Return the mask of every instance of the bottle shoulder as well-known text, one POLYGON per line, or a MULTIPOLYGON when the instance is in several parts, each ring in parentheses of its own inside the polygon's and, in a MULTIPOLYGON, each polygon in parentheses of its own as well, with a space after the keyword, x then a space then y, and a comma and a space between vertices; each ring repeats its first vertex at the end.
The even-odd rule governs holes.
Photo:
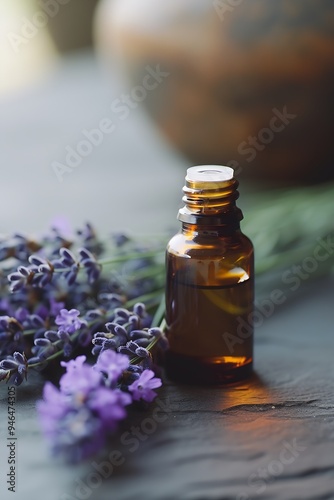
POLYGON ((192 257, 196 257, 199 253, 203 259, 203 257, 211 258, 215 255, 220 256, 230 253, 237 254, 253 255, 253 245, 250 239, 244 234, 240 230, 236 231, 229 235, 219 235, 217 231, 212 230, 210 231, 203 231, 199 233, 183 232, 181 231, 173 236, 167 244, 167 253, 171 253, 179 256, 183 256, 187 258, 192 257))

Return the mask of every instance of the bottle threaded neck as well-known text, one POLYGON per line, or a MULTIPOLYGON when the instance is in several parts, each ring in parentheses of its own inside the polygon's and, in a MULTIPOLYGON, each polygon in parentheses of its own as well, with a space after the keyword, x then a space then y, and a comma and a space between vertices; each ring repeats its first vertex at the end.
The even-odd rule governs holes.
POLYGON ((188 168, 187 173, 183 190, 184 195, 182 199, 185 205, 179 212, 178 219, 184 222, 192 223, 213 224, 228 224, 231 220, 239 222, 243 218, 241 210, 237 207, 235 203, 239 196, 237 189, 239 184, 234 177, 234 172, 232 168, 223 166, 207 165, 188 168))

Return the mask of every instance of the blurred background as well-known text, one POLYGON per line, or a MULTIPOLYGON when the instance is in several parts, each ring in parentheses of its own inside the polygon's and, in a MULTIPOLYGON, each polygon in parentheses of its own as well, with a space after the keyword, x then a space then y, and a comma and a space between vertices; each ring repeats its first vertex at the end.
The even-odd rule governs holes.
POLYGON ((332 231, 334 80, 334 5, 332 0, 172 0, 161 4, 153 0, 15 0, 0 4, 1 60, 0 98, 1 177, 1 232, 45 230, 55 216, 66 216, 75 227, 88 220, 105 233, 115 230, 131 231, 138 234, 164 232, 178 227, 176 220, 186 168, 194 164, 226 164, 233 167, 240 181, 241 207, 246 209, 245 229, 255 241, 258 258, 286 253, 285 265, 290 265, 300 247, 310 252, 318 238, 332 231))
MULTIPOLYGON (((118 231, 129 232, 142 238, 147 234, 162 235, 163 242, 180 227, 176 219, 186 168, 195 164, 223 163, 233 167, 239 180, 241 196, 238 202, 245 215, 242 227, 255 245, 257 281, 256 308, 265 327, 256 329, 256 355, 271 387, 290 396, 287 407, 314 418, 314 405, 302 408, 295 401, 319 401, 319 418, 324 419, 331 407, 324 395, 331 394, 330 361, 333 326, 334 182, 333 156, 334 108, 334 0, 101 0, 1 0, 0 5, 0 142, 1 160, 0 233, 22 232, 38 236, 55 223, 79 228, 89 220, 102 236, 118 231), (289 300, 267 312, 265 306, 276 290, 289 300)), ((124 498, 138 496, 138 491, 157 491, 150 484, 156 477, 161 491, 175 478, 165 472, 174 460, 163 440, 152 452, 135 456, 128 473, 116 473, 103 498, 110 497, 111 486, 124 498)), ((24 441, 24 419, 20 419, 20 459, 27 470, 19 475, 22 495, 50 485, 60 494, 66 484, 82 474, 47 462, 37 451, 41 474, 36 482, 35 460, 31 460, 31 446, 41 446, 35 432, 31 432, 29 417, 26 424, 28 440, 24 441)), ((178 453, 174 464, 182 484, 199 486, 210 481, 205 477, 208 462, 197 436, 207 425, 207 413, 203 412, 203 426, 188 418, 194 409, 192 392, 183 391, 175 400, 180 409, 185 398, 189 403, 183 426, 171 421, 178 433, 174 441, 183 445, 192 431, 204 461, 190 460, 198 466, 185 474, 178 453)), ((236 441, 245 439, 241 427, 248 421, 246 445, 254 440, 256 450, 265 443, 273 457, 268 431, 282 438, 271 416, 264 419, 239 420, 231 413, 238 435, 236 441), (256 432, 262 426, 266 433, 256 432)), ((317 469, 306 454, 305 470, 298 468, 298 481, 303 481, 319 470, 319 480, 325 489, 324 473, 331 472, 331 456, 328 452, 328 467, 317 469)), ((220 466, 209 466, 218 479, 212 485, 221 485, 221 456, 215 447, 224 426, 211 428, 208 442, 212 443, 220 466)), ((242 401, 264 402, 264 391, 261 387, 233 393, 242 401)), ((279 405, 282 427, 290 428, 295 416, 279 405)), ((238 469, 229 458, 232 449, 228 438, 228 484, 238 469)), ((314 461, 326 454, 317 447, 314 461)), ((201 406, 206 404, 204 394, 200 393, 201 406)), ((283 473, 290 486, 292 475, 283 473)), ((243 461, 252 462, 243 450, 243 461)))

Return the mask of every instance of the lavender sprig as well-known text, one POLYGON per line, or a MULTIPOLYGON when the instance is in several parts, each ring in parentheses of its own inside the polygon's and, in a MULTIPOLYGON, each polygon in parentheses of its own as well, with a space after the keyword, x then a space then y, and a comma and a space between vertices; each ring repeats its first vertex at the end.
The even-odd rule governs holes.
POLYGON ((106 244, 99 241, 93 227, 88 223, 75 239, 63 234, 61 228, 53 228, 51 234, 36 242, 22 235, 0 239, 0 380, 19 385, 27 379, 31 370, 42 371, 52 363, 56 363, 67 371, 59 380, 59 389, 47 382, 44 388, 44 398, 38 405, 41 426, 55 454, 63 454, 68 461, 78 461, 102 449, 108 435, 116 430, 118 422, 126 417, 126 407, 133 402, 151 402, 156 395, 155 389, 161 386, 161 380, 155 376, 154 352, 157 347, 164 347, 167 342, 162 331, 156 326, 158 322, 157 312, 164 284, 163 248, 141 248, 125 235, 115 235, 111 253, 106 253, 106 244), (94 365, 88 364, 84 353, 95 358, 94 365))
MULTIPOLYGON (((0 363, 17 352, 24 354, 27 360, 27 375, 31 369, 42 370, 55 360, 68 359, 78 352, 88 350, 92 339, 97 337, 92 349, 95 355, 109 347, 115 346, 116 339, 107 339, 109 331, 104 325, 113 323, 126 328, 126 337, 123 344, 118 339, 117 347, 126 347, 126 343, 132 340, 137 342, 139 347, 146 348, 153 337, 145 331, 151 326, 152 317, 160 300, 164 284, 162 251, 138 247, 129 237, 120 235, 114 238, 111 257, 106 252, 107 245, 99 241, 92 226, 87 224, 79 234, 76 241, 62 234, 61 228, 53 228, 50 236, 34 241, 22 235, 0 240, 0 257, 3 261, 0 271, 0 363), (66 321, 73 325, 69 332, 66 321), (145 301, 147 307, 137 304, 145 301)), ((4 379, 12 375, 7 369, 4 379)), ((25 379, 17 378, 17 384, 25 379)))
POLYGON ((92 366, 85 362, 86 356, 80 356, 66 363, 62 362, 62 366, 66 367, 66 373, 60 378, 60 390, 48 382, 44 387, 43 400, 38 403, 38 411, 42 429, 54 455, 62 455, 68 462, 78 462, 96 453, 104 446, 107 436, 116 430, 118 422, 127 416, 125 407, 135 401, 153 402, 157 394, 154 390, 162 385, 161 379, 155 376, 154 370, 149 369, 141 362, 133 366, 128 356, 110 349, 100 352, 96 363, 92 366))

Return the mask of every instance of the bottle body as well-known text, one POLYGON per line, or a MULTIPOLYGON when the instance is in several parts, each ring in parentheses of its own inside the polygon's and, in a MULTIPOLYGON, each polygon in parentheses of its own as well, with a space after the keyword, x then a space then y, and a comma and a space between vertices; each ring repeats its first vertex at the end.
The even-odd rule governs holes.
POLYGON ((254 296, 254 278, 253 247, 250 241, 238 230, 229 235, 220 234, 212 228, 199 228, 195 226, 185 228, 169 242, 166 254, 167 277, 166 294, 166 333, 171 347, 166 356, 166 371, 170 378, 188 382, 221 383, 240 379, 249 375, 252 371, 253 353, 253 336, 252 315, 254 296))
POLYGON ((251 375, 253 360, 253 324, 254 282, 254 255, 252 242, 240 231, 241 212, 235 205, 237 181, 233 177, 224 178, 226 167, 217 167, 218 170, 206 167, 195 167, 188 170, 187 184, 184 188, 186 206, 178 212, 182 225, 182 230, 169 241, 166 252, 166 333, 170 345, 165 361, 167 377, 181 382, 218 384, 239 380, 251 375))

